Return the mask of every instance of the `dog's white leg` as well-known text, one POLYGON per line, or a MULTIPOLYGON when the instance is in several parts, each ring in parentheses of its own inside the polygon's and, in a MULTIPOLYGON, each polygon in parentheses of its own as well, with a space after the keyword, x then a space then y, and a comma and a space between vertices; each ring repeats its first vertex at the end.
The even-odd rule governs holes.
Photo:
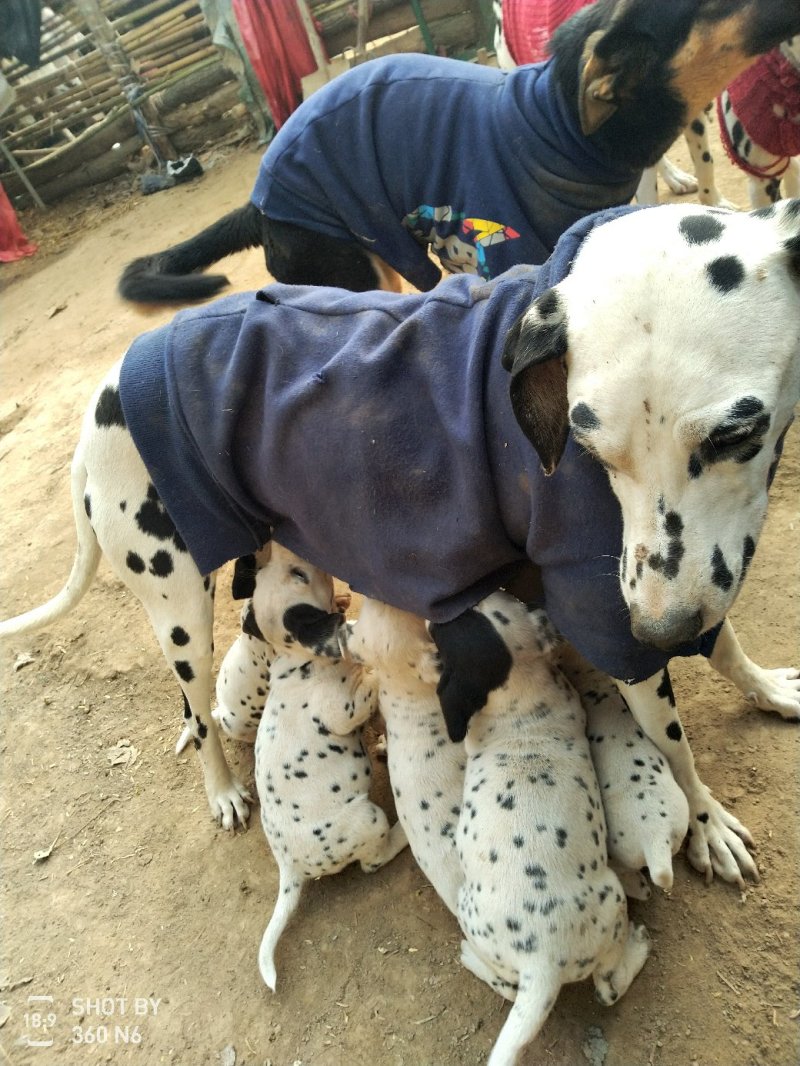
POLYGON ((396 857, 408 844, 405 830, 398 820, 390 830, 384 811, 377 807, 373 809, 381 816, 376 823, 376 837, 367 841, 358 854, 362 870, 366 873, 373 873, 396 857), (381 832, 377 833, 380 826, 381 832))
POLYGON ((247 790, 230 774, 210 711, 213 627, 213 577, 203 577, 183 544, 152 483, 122 417, 115 368, 102 385, 96 407, 89 410, 79 446, 86 469, 84 507, 101 550, 116 573, 144 606, 163 652, 184 693, 185 723, 199 755, 212 814, 228 829, 232 828, 237 818, 244 825, 249 813, 247 790))
POLYGON ((708 124, 710 120, 710 109, 697 115, 686 129, 685 138, 697 179, 698 198, 703 205, 736 209, 736 206, 724 198, 719 192, 715 184, 715 172, 708 134, 708 124))
POLYGON ((190 576, 191 582, 181 581, 192 607, 191 617, 176 614, 174 604, 149 598, 142 600, 162 650, 182 691, 184 702, 184 720, 189 737, 200 757, 206 791, 212 814, 225 830, 233 829, 237 821, 244 827, 247 822, 251 797, 245 787, 232 775, 225 759, 218 732, 211 714, 210 698, 213 660, 213 578, 204 579, 187 558, 187 565, 196 572, 190 576))
POLYGON ((784 174, 782 180, 784 194, 786 198, 793 199, 800 198, 800 159, 793 157, 788 168, 784 174))
POLYGON ((742 649, 731 622, 727 618, 723 624, 709 660, 712 667, 737 687, 745 697, 761 710, 776 712, 788 721, 800 721, 800 670, 791 668, 764 669, 748 658, 742 649))
POLYGON ((639 870, 632 870, 610 863, 610 867, 620 880, 626 897, 644 901, 650 899, 652 892, 645 876, 639 870))
POLYGON ((678 167, 666 155, 661 157, 657 166, 658 173, 672 193, 679 195, 691 194, 698 191, 698 180, 678 167))
POLYGON ((646 961, 650 948, 649 934, 643 925, 635 926, 633 922, 627 922, 627 911, 623 907, 623 921, 626 921, 619 938, 604 956, 598 957, 598 964, 593 974, 597 1000, 605 1006, 611 1006, 626 992, 646 961))
POLYGON ((715 799, 697 774, 692 753, 678 715, 668 671, 634 685, 616 682, 639 725, 667 758, 675 780, 686 796, 689 806, 689 820, 687 856, 691 864, 704 875, 708 884, 715 874, 744 888, 743 874, 758 881, 758 869, 747 848, 754 846, 750 832, 715 799))
POLYGON ((466 940, 461 940, 460 960, 463 966, 479 979, 488 985, 496 992, 510 1002, 515 1002, 517 991, 517 986, 506 981, 497 975, 491 968, 475 951, 470 943, 466 940))
POLYGON ((654 205, 658 203, 657 184, 657 167, 648 167, 643 173, 636 191, 635 197, 638 204, 643 205, 654 205))

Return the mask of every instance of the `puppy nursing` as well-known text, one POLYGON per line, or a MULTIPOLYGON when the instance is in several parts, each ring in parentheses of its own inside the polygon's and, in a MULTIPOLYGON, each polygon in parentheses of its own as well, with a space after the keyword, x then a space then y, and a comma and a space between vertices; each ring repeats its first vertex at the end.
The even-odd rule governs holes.
POLYGON ((401 824, 390 827, 384 811, 368 799, 371 771, 359 728, 376 708, 376 693, 362 666, 342 661, 338 639, 344 618, 335 608, 332 578, 273 543, 269 562, 257 574, 253 605, 257 627, 276 651, 271 666, 271 685, 256 738, 255 773, 263 829, 280 870, 279 897, 259 950, 259 969, 266 984, 274 991, 276 984, 274 953, 279 937, 297 907, 304 882, 338 872, 356 860, 367 873, 379 869, 407 845, 401 824))
MULTIPOLYGON (((552 646, 553 633, 542 611, 533 611, 506 594, 498 592, 479 604, 474 613, 485 621, 483 640, 492 642, 505 679, 485 694, 483 705, 467 718, 464 802, 457 835, 458 853, 464 877, 458 900, 458 919, 466 939, 461 961, 478 976, 497 987, 496 979, 516 987, 516 1000, 489 1059, 490 1066, 513 1063, 544 1024, 562 985, 592 976, 601 1003, 613 1004, 627 989, 646 959, 650 944, 645 929, 629 923, 622 884, 607 863, 605 818, 585 731, 585 716, 576 693, 543 654, 552 646)), ((469 649, 448 647, 447 637, 439 642, 445 672, 452 656, 470 656, 469 649)), ((441 627, 430 626, 435 641, 441 627)))
POLYGON ((422 619, 373 600, 366 600, 347 642, 347 653, 371 668, 377 677, 379 708, 386 723, 388 768, 396 809, 416 861, 450 911, 455 914, 462 875, 456 852, 455 838, 462 797, 465 762, 464 746, 448 741, 436 688, 440 673, 436 659, 436 651, 422 619))

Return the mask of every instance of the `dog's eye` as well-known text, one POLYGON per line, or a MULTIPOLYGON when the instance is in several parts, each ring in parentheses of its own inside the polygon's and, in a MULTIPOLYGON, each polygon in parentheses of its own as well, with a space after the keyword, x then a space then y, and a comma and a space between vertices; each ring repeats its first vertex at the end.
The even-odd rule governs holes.
POLYGON ((309 578, 306 572, 301 569, 297 567, 292 567, 290 571, 290 575, 298 579, 304 584, 309 584, 309 578))
POLYGON ((753 425, 733 428, 712 434, 708 439, 713 448, 719 450, 733 448, 743 443, 753 436, 755 429, 753 425))

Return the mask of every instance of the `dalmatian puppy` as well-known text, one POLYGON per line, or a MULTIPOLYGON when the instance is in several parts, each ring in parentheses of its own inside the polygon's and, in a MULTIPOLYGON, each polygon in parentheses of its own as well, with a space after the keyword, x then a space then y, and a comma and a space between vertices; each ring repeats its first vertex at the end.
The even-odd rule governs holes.
MULTIPOLYGON (((269 671, 274 652, 258 629, 253 610, 252 601, 248 600, 241 610, 241 630, 223 659, 216 682, 216 705, 212 712, 212 717, 224 733, 233 740, 254 744, 259 722, 262 716, 269 685, 269 671)), ((190 729, 185 726, 176 747, 176 754, 181 754, 191 738, 190 729)))
POLYGON ((562 645, 558 653, 559 666, 580 696, 587 718, 587 735, 602 797, 607 826, 607 844, 610 864, 618 875, 629 897, 647 899, 651 891, 641 871, 645 866, 653 883, 668 891, 673 883, 672 857, 680 848, 688 829, 688 804, 664 757, 638 726, 613 681, 588 663, 570 645, 562 645))
POLYGON ((276 990, 275 946, 296 909, 305 881, 337 873, 356 860, 365 872, 374 872, 397 855, 408 843, 400 822, 391 828, 384 812, 367 798, 372 770, 359 729, 377 707, 376 690, 363 666, 342 660, 339 641, 344 616, 335 608, 332 578, 275 543, 268 562, 256 575, 253 607, 256 624, 276 652, 271 665, 271 685, 256 738, 255 773, 263 829, 279 869, 279 896, 259 950, 259 971, 268 988, 276 990))
POLYGON ((646 930, 628 921, 625 893, 617 875, 608 867, 603 806, 586 735, 585 716, 578 696, 547 655, 556 636, 543 612, 528 607, 502 591, 486 598, 473 610, 471 632, 449 623, 429 627, 443 659, 441 701, 452 734, 464 733, 467 758, 463 806, 457 832, 458 852, 465 879, 458 898, 458 919, 466 940, 461 961, 483 979, 493 975, 516 989, 516 999, 491 1054, 489 1066, 511 1066, 543 1026, 562 985, 592 976, 600 1003, 611 1005, 624 993, 644 963, 650 947, 646 930))
POLYGON ((270 668, 275 652, 261 632, 256 621, 251 600, 241 610, 241 631, 227 652, 221 665, 216 684, 217 705, 212 712, 212 716, 226 735, 233 739, 251 743, 255 741, 258 725, 262 717, 270 683, 270 668))
POLYGON ((363 603, 356 624, 347 631, 346 646, 348 655, 367 666, 375 676, 378 689, 378 705, 386 725, 386 748, 389 776, 398 815, 417 863, 451 913, 456 914, 458 890, 463 879, 455 848, 455 833, 462 800, 465 760, 463 745, 448 740, 436 689, 440 674, 437 651, 427 632, 424 619, 368 598, 363 603))

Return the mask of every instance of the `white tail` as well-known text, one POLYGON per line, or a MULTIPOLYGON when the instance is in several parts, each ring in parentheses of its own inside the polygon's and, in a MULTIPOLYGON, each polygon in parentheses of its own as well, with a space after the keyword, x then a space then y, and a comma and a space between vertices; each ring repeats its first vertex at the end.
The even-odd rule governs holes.
POLYGON ((655 840, 651 838, 645 843, 644 854, 651 881, 663 890, 668 891, 672 888, 674 875, 673 874, 672 850, 669 843, 666 839, 655 840))
POLYGON ((72 463, 71 478, 72 498, 77 537, 77 549, 70 575, 61 591, 48 602, 23 614, 0 623, 0 638, 5 638, 40 628, 64 616, 74 608, 86 593, 95 576, 99 563, 101 551, 85 509, 84 498, 87 476, 81 456, 77 453, 72 463))
POLYGON ((515 1066, 522 1051, 538 1034, 544 1024, 557 997, 561 984, 556 975, 549 973, 545 966, 538 970, 521 977, 516 999, 489 1057, 488 1066, 515 1066))
POLYGON ((281 868, 280 872, 279 893, 273 913, 263 936, 259 951, 259 970, 265 983, 274 993, 276 986, 276 974, 274 955, 278 941, 299 903, 303 882, 281 868))

